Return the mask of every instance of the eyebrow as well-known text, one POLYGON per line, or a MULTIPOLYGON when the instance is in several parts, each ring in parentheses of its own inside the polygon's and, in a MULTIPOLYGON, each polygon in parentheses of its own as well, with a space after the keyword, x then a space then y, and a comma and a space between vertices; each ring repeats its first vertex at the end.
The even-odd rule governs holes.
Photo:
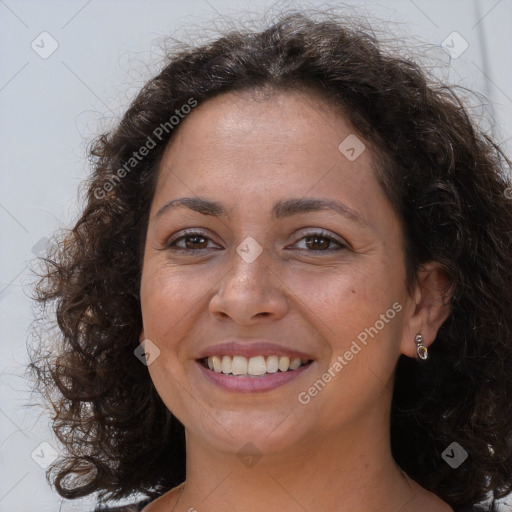
MULTIPOLYGON (((372 225, 359 213, 346 205, 334 199, 312 198, 291 198, 284 200, 280 200, 274 203, 272 210, 272 217, 277 220, 299 214, 327 210, 333 211, 360 225, 373 229, 372 225)), ((165 213, 179 207, 184 207, 204 215, 208 215, 218 217, 225 217, 230 214, 219 202, 200 197, 181 197, 167 202, 159 209, 155 215, 155 219, 159 218, 165 213)))

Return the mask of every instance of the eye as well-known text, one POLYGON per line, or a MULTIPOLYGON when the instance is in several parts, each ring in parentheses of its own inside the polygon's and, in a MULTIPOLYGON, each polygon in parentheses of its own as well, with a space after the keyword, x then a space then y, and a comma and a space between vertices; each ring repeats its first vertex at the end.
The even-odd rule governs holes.
MULTIPOLYGON (((330 252, 347 248, 347 244, 334 238, 324 231, 317 231, 308 233, 297 241, 296 244, 304 240, 305 247, 298 249, 310 252, 330 252), (331 248, 334 243, 337 247, 331 248)), ((207 246, 211 239, 202 232, 198 231, 191 231, 185 233, 178 237, 170 240, 165 247, 167 249, 172 249, 173 251, 182 252, 199 251, 204 249, 213 248, 207 246)))
POLYGON ((323 231, 318 231, 316 232, 308 233, 296 242, 296 244, 304 240, 306 250, 309 249, 308 253, 309 252, 329 252, 343 249, 348 247, 347 245, 331 236, 327 233, 323 231), (338 247, 329 249, 329 248, 334 242, 338 247))
POLYGON ((178 238, 172 239, 166 244, 166 249, 170 249, 175 250, 179 252, 184 252, 195 251, 203 249, 207 249, 208 241, 211 241, 211 239, 201 232, 197 231, 190 231, 192 232, 187 232, 178 238), (184 245, 178 245, 179 242, 184 242, 184 245))

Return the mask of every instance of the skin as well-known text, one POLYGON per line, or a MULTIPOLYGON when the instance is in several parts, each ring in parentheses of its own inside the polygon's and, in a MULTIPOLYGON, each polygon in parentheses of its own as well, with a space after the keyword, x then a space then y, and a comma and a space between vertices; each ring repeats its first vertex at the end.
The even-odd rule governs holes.
MULTIPOLYGON (((449 313, 441 291, 448 281, 439 264, 432 262, 422 268, 412 294, 406 291, 402 224, 376 179, 370 142, 357 160, 349 161, 337 147, 353 130, 343 117, 311 91, 268 94, 242 92, 224 94, 199 105, 182 123, 163 156, 148 227, 141 285, 143 324, 140 341, 148 339, 161 351, 148 368, 157 391, 168 408, 179 418, 186 428, 187 480, 177 511, 289 512, 298 510, 317 511, 449 512, 453 509, 405 475, 392 458, 389 440, 389 423, 394 370, 399 354, 416 357, 415 335, 421 332, 428 347, 449 313), (201 350, 232 337, 247 340, 260 337, 311 354, 315 360, 307 372, 274 390, 252 394, 222 390, 205 380, 195 360, 201 350), (374 324, 397 302, 403 307, 306 406, 296 398, 311 387, 348 350, 358 334, 374 324), (336 199, 360 214, 367 226, 330 210, 302 213, 276 220, 270 216, 273 202, 291 197, 336 199), (223 217, 204 215, 184 207, 172 209, 158 218, 154 215, 167 201, 184 196, 199 196, 222 203, 230 215, 223 217), (183 239, 177 245, 190 251, 180 254, 165 246, 170 237, 187 228, 198 228, 207 239, 183 239), (262 247, 262 253, 251 263, 241 258, 235 249, 249 236, 262 247), (250 441, 262 456, 249 468, 236 454, 250 441), (337 244, 303 238, 321 230, 346 245, 339 250, 337 244)), ((172 511, 181 489, 175 488, 144 508, 144 512, 172 511)))

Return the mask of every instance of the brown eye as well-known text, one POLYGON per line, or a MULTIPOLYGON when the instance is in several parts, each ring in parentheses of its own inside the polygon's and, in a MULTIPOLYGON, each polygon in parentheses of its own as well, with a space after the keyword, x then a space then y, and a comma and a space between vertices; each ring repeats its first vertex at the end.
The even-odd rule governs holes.
POLYGON ((328 249, 331 243, 331 240, 330 240, 326 237, 310 236, 305 238, 306 242, 306 246, 310 249, 314 250, 323 249, 328 249))
POLYGON ((300 239, 297 243, 303 240, 305 241, 305 247, 309 252, 313 251, 324 252, 330 252, 334 250, 340 250, 347 247, 346 245, 330 236, 321 232, 309 234, 300 239), (332 247, 333 244, 338 247, 332 247))
MULTIPOLYGON (((185 245, 187 249, 198 249, 205 248, 205 241, 208 238, 200 235, 188 235, 181 238, 185 241, 185 245)), ((207 246, 207 241, 206 244, 207 246)))
POLYGON ((178 251, 194 251, 203 249, 207 249, 208 243, 211 239, 200 232, 190 232, 172 240, 166 244, 166 249, 170 249, 178 251))

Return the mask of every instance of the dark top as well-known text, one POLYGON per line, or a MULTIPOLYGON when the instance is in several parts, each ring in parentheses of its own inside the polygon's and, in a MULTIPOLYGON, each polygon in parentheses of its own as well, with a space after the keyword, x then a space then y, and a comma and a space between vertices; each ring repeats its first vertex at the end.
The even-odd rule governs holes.
MULTIPOLYGON (((140 512, 148 504, 153 501, 150 497, 141 501, 127 505, 118 507, 96 508, 93 512, 140 512)), ((475 505, 464 509, 458 509, 453 512, 486 512, 486 509, 480 507, 475 505)))

